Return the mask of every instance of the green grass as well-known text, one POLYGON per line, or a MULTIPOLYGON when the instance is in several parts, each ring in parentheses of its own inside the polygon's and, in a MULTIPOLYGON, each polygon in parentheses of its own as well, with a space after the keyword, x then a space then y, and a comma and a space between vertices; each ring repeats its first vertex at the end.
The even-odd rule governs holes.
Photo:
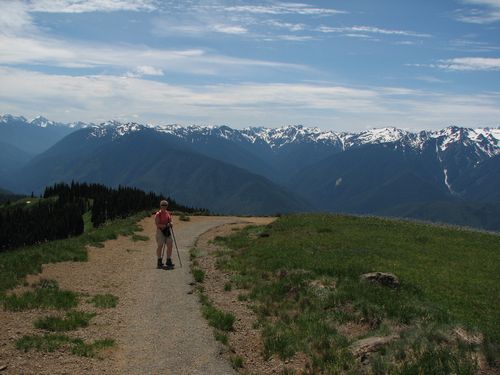
POLYGON ((98 340, 89 344, 80 339, 72 338, 66 335, 56 334, 47 334, 43 335, 26 335, 16 341, 16 348, 22 351, 27 352, 31 350, 36 350, 42 352, 53 352, 68 346, 73 354, 85 357, 93 357, 97 356, 100 350, 115 346, 115 341, 110 339, 98 340))
POLYGON ((90 299, 90 302, 94 304, 95 307, 100 308, 115 308, 117 305, 118 301, 118 297, 108 293, 109 294, 99 294, 90 299))
POLYGON ((222 311, 213 306, 213 305, 204 294, 200 294, 200 300, 202 304, 202 311, 203 315, 210 325, 215 328, 219 330, 228 332, 233 330, 233 325, 235 321, 235 317, 233 314, 222 311))
POLYGON ((91 319, 97 315, 94 313, 88 313, 80 311, 71 311, 73 312, 68 312, 64 318, 54 316, 50 316, 42 318, 37 319, 34 324, 36 328, 54 332, 64 332, 74 330, 78 328, 87 327, 91 319))
POLYGON ((229 344, 228 343, 228 338, 227 334, 219 330, 215 330, 214 333, 214 335, 215 339, 225 345, 229 344))
POLYGON ((192 271, 193 276, 196 282, 201 283, 204 281, 205 274, 203 270, 195 268, 192 271))
POLYGON ((114 347, 116 345, 115 340, 109 339, 97 340, 90 344, 83 342, 83 340, 79 340, 75 340, 75 344, 72 349, 72 353, 84 357, 96 357, 101 350, 114 347))
POLYGON ((76 307, 78 303, 78 295, 71 291, 61 290, 57 287, 53 288, 37 288, 32 291, 27 291, 19 295, 0 296, 0 301, 4 309, 10 311, 21 311, 44 308, 50 308, 66 310, 76 307))
POLYGON ((381 372, 387 365, 391 373, 412 374, 433 367, 442 369, 439 373, 451 370, 461 374, 472 373, 474 367, 468 353, 474 350, 483 350, 492 365, 500 358, 500 306, 498 302, 500 279, 500 237, 496 235, 385 219, 330 215, 291 215, 282 217, 267 227, 249 227, 226 238, 217 238, 216 242, 225 244, 233 251, 223 252, 225 259, 219 266, 233 273, 231 280, 235 287, 246 289, 257 313, 264 341, 264 356, 276 354, 285 359, 300 351, 308 355, 313 369, 330 373, 345 373, 358 370, 348 348, 355 338, 342 336, 336 328, 345 323, 369 325, 367 336, 377 333, 385 321, 388 326, 422 327, 411 339, 398 339, 392 352, 382 353, 377 370, 381 372), (444 343, 427 328, 432 326, 448 335, 457 323, 471 330, 481 330, 485 335, 485 342, 481 348, 469 348, 464 351, 450 338, 446 342, 447 352, 440 352, 444 343), (359 275, 372 271, 392 272, 400 278, 402 286, 396 290, 359 281, 359 275), (408 351, 413 356, 403 359, 397 357, 398 347, 408 351), (426 344, 417 345, 418 339, 424 337, 426 344))
POLYGON ((0 294, 1 294, 21 283, 26 275, 31 274, 36 274, 40 272, 42 264, 64 261, 86 261, 87 257, 86 246, 90 245, 95 246, 99 246, 103 242, 110 239, 115 239, 120 235, 131 235, 140 229, 136 223, 145 216, 144 212, 125 219, 116 220, 105 224, 97 229, 90 229, 80 236, 62 240, 53 241, 38 245, 26 247, 0 253, 0 294))
POLYGON ((148 241, 149 239, 149 237, 147 236, 135 234, 133 234, 131 238, 133 242, 144 241, 148 241))
POLYGON ((234 369, 240 369, 244 367, 244 362, 242 357, 237 355, 234 355, 230 357, 230 360, 231 364, 234 369))
POLYGON ((179 220, 184 221, 190 221, 190 217, 189 216, 185 214, 181 214, 179 217, 179 220))

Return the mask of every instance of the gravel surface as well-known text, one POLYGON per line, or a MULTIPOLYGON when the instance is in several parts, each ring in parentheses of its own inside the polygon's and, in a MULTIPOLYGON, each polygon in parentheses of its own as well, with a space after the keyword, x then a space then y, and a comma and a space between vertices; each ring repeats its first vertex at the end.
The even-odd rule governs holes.
MULTIPOLYGON (((120 345, 123 349, 123 358, 118 369, 121 374, 235 374, 230 364, 220 354, 222 349, 214 338, 212 329, 207 324, 201 313, 197 295, 187 293, 192 291, 192 277, 189 271, 189 251, 198 236, 213 227, 241 220, 236 218, 221 217, 195 218, 183 225, 174 225, 174 232, 184 268, 179 267, 176 251, 174 246, 173 259, 177 267, 173 270, 155 270, 155 256, 144 256, 141 263, 137 265, 138 271, 133 273, 136 302, 130 306, 129 313, 126 317, 126 329, 122 332, 120 345)), ((154 245, 150 240, 146 245, 153 251, 154 245)), ((151 240, 153 235, 149 233, 151 240)))

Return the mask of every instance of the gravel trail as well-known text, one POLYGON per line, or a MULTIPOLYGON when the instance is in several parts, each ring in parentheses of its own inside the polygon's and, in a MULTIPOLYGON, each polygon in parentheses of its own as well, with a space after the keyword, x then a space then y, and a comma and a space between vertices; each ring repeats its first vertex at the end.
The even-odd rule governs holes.
POLYGON ((263 220, 258 218, 215 217, 192 217, 191 222, 174 222, 174 232, 184 268, 180 268, 175 247, 173 251, 173 258, 176 268, 168 271, 155 269, 155 259, 153 254, 155 246, 153 225, 143 223, 146 232, 151 239, 143 244, 149 250, 143 252, 143 258, 134 274, 134 288, 131 292, 136 296, 136 302, 130 306, 125 322, 126 329, 122 333, 119 345, 123 348, 122 357, 118 364, 118 373, 127 374, 236 374, 231 366, 221 355, 222 346, 214 340, 213 331, 202 316, 196 293, 190 294, 194 288, 190 285, 193 280, 189 270, 189 251, 201 234, 213 228, 224 224, 240 222, 259 222, 263 220))

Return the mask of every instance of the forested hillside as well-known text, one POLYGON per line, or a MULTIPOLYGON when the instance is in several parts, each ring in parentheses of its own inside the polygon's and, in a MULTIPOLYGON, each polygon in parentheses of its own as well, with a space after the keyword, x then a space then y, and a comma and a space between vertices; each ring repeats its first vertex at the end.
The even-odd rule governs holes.
POLYGON ((97 227, 109 220, 127 217, 144 210, 151 210, 158 206, 160 200, 166 199, 170 202, 169 209, 187 212, 201 211, 207 213, 207 210, 189 208, 179 204, 174 200, 151 192, 147 193, 139 189, 127 187, 110 188, 100 184, 74 183, 69 184, 59 183, 46 188, 42 198, 34 198, 24 199, 14 203, 3 204, 0 208, 0 251, 13 248, 79 235, 84 232, 84 215, 90 215, 90 220, 93 226, 97 227))

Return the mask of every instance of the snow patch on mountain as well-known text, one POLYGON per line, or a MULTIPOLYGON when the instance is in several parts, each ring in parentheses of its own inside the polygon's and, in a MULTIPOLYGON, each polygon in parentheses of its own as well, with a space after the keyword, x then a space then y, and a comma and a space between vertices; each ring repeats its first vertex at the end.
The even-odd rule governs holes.
POLYGON ((244 133, 254 144, 258 139, 266 143, 273 149, 278 149, 286 145, 300 142, 309 143, 336 144, 340 144, 341 140, 338 134, 332 131, 322 131, 316 127, 313 128, 305 127, 301 125, 290 125, 278 128, 268 128, 256 127, 246 128, 242 130, 243 135, 244 133))
POLYGON ((277 128, 250 127, 240 130, 231 128, 227 126, 200 126, 196 125, 184 126, 175 124, 167 125, 145 125, 134 123, 122 123, 118 121, 108 121, 99 125, 77 122, 70 124, 64 124, 51 121, 39 116, 30 121, 21 116, 17 117, 7 114, 0 117, 0 123, 19 122, 44 128, 54 126, 68 126, 72 128, 91 128, 90 136, 100 137, 111 135, 113 139, 148 128, 193 142, 204 141, 204 137, 208 136, 218 138, 222 140, 266 145, 275 152, 288 145, 304 143, 335 147, 342 150, 369 144, 393 144, 397 147, 409 148, 421 152, 430 140, 435 142, 438 154, 446 153, 450 147, 462 147, 471 148, 477 155, 478 159, 494 156, 500 154, 500 128, 463 128, 456 126, 450 126, 444 129, 435 131, 423 131, 415 133, 393 127, 387 127, 363 131, 359 133, 337 132, 329 130, 325 131, 315 127, 307 127, 300 125, 289 125, 277 128))
POLYGON ((110 136, 113 140, 128 134, 146 129, 146 126, 140 124, 134 123, 122 123, 116 120, 112 120, 96 125, 89 126, 90 130, 88 137, 96 137, 98 138, 110 136))
POLYGON ((483 153, 490 157, 500 154, 500 129, 480 128, 475 129, 469 128, 463 128, 455 126, 451 126, 442 130, 429 133, 430 137, 437 139, 440 151, 445 152, 449 147, 460 144, 464 146, 469 146, 476 147, 478 152, 483 153))
POLYGON ((27 120, 25 117, 21 116, 15 116, 8 114, 4 115, 0 115, 0 123, 5 123, 14 122, 27 122, 27 120))
MULTIPOLYGON (((29 122, 30 125, 39 127, 44 128, 57 125, 56 124, 56 123, 47 119, 46 118, 41 116, 37 116, 29 122)), ((64 127, 64 123, 59 125, 63 125, 64 127)))

